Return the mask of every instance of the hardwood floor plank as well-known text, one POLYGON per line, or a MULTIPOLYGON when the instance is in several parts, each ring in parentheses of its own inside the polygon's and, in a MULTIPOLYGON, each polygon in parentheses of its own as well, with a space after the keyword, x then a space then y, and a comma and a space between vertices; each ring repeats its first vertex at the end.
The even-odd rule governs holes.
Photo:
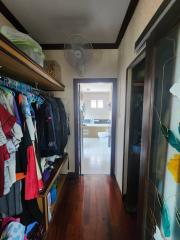
POLYGON ((124 208, 120 192, 115 182, 110 176, 98 175, 88 175, 86 176, 82 176, 75 179, 71 179, 67 181, 63 196, 59 203, 49 228, 47 236, 47 240, 119 240, 136 240, 136 217, 127 214, 124 208))

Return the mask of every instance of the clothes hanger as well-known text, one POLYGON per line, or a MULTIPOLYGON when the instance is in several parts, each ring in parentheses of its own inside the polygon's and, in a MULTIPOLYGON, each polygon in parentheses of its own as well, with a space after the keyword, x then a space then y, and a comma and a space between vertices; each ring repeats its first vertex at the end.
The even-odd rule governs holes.
POLYGON ((39 94, 38 84, 39 83, 35 82, 35 90, 37 94, 35 94, 36 98, 36 101, 38 105, 42 105, 44 103, 45 99, 39 94))
POLYGON ((42 96, 38 96, 37 104, 40 105, 42 105, 43 104, 45 100, 42 96))
POLYGON ((0 89, 4 91, 4 92, 8 94, 13 94, 11 95, 15 96, 15 92, 10 89, 5 87, 1 85, 0 84, 0 89))
MULTIPOLYGON (((9 78, 2 76, 0 76, 0 88, 3 90, 7 93, 13 94, 15 97, 15 92, 12 91, 13 88, 14 90, 20 93, 21 93, 27 97, 28 99, 29 104, 37 102, 38 105, 40 105, 44 103, 45 99, 41 96, 33 93, 33 88, 31 86, 21 83, 18 82, 9 78)), ((37 85, 36 83, 36 86, 37 94, 39 90, 37 85)))

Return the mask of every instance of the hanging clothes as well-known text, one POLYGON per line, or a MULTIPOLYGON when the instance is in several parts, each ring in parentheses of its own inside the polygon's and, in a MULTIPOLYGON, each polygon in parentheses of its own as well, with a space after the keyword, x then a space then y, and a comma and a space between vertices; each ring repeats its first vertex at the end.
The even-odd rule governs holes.
POLYGON ((31 141, 31 145, 27 147, 27 153, 26 151, 27 157, 27 169, 25 181, 26 182, 25 187, 25 198, 26 200, 30 200, 36 198, 37 198, 38 194, 39 191, 43 189, 43 184, 42 177, 39 165, 37 160, 35 147, 36 133, 36 128, 33 122, 33 120, 31 112, 32 112, 31 107, 26 96, 20 94, 19 99, 21 99, 21 107, 22 111, 25 121, 30 137, 31 141), (31 186, 30 188, 28 187, 31 186))
MULTIPOLYGON (((16 118, 14 114, 16 113, 17 115, 18 117, 18 115, 14 108, 15 104, 14 99, 14 97, 11 92, 7 94, 1 91, 0 102, 3 106, 10 114, 16 118)), ((15 120, 15 123, 12 130, 13 136, 13 142, 16 147, 17 150, 19 146, 20 141, 21 143, 21 139, 23 136, 21 127, 15 120)))
MULTIPOLYGON (((7 89, 3 87, 0 87, 0 216, 3 217, 19 216, 22 223, 26 226, 31 225, 34 221, 38 222, 37 228, 39 229, 39 234, 30 233, 30 236, 41 238, 43 230, 42 225, 42 214, 40 211, 37 201, 39 193, 43 188, 47 180, 54 174, 54 170, 58 163, 59 157, 64 154, 64 150, 68 140, 69 130, 68 120, 64 106, 61 100, 53 97, 36 97, 30 93, 7 89), (41 101, 37 102, 37 98, 41 98, 41 101), (44 178, 42 180, 42 174, 44 178)), ((13 228, 14 222, 11 218, 7 225, 7 228, 3 228, 3 237, 8 236, 13 228)), ((24 239, 25 236, 23 227, 19 225, 21 230, 21 232, 18 239, 24 239)))
POLYGON ((12 186, 16 181, 16 150, 15 146, 12 141, 13 140, 8 140, 6 145, 7 147, 8 152, 10 155, 9 159, 5 161, 4 170, 4 195, 8 194, 10 191, 10 189, 12 186))
POLYGON ((27 126, 26 122, 24 122, 22 127, 23 133, 23 137, 18 150, 16 153, 16 173, 24 173, 26 176, 27 171, 28 159, 27 155, 27 151, 28 147, 32 145, 32 143, 29 132, 27 126))
POLYGON ((50 103, 47 101, 45 101, 37 110, 37 122, 38 140, 40 148, 41 157, 49 155, 54 155, 57 150, 55 130, 53 115, 52 107, 50 103))
POLYGON ((1 147, 0 145, 0 197, 2 197, 4 193, 4 177, 5 179, 4 174, 4 162, 10 158, 10 156, 7 150, 6 145, 2 145, 1 147))
POLYGON ((36 168, 36 162, 34 150, 33 145, 31 146, 29 146, 27 150, 28 161, 28 165, 26 177, 25 184, 25 200, 30 200, 38 197, 39 187, 38 182, 38 178, 36 168))
POLYGON ((59 110, 60 120, 61 122, 59 128, 60 126, 61 136, 61 143, 60 154, 62 155, 64 154, 64 150, 66 146, 68 141, 68 137, 70 134, 69 123, 67 115, 65 109, 64 105, 61 100, 62 99, 56 98, 54 99, 56 100, 59 110))
POLYGON ((39 141, 41 157, 47 157, 55 155, 61 155, 61 157, 64 153, 64 150, 67 143, 69 134, 70 134, 67 115, 64 106, 62 102, 59 98, 45 97, 45 101, 40 107, 37 111, 37 116, 38 122, 37 129, 39 141))
POLYGON ((1 198, 0 199, 0 213, 4 215, 2 216, 14 216, 18 215, 22 213, 21 193, 22 185, 21 181, 17 181, 11 188, 11 191, 6 195, 1 198))
POLYGON ((16 182, 16 151, 17 151, 23 135, 22 133, 21 126, 17 123, 16 119, 19 119, 19 123, 20 121, 19 116, 17 110, 17 108, 14 97, 12 93, 7 93, 1 90, 0 93, 1 93, 0 98, 0 102, 7 111, 10 114, 15 117, 15 122, 11 130, 12 136, 11 138, 9 135, 7 141, 6 146, 8 151, 10 155, 9 159, 5 162, 4 167, 4 195, 8 194, 12 185, 16 182))
POLYGON ((5 178, 4 171, 7 165, 7 163, 5 166, 5 161, 9 160, 10 159, 10 155, 7 149, 7 147, 6 145, 8 141, 7 139, 13 137, 12 130, 15 124, 16 120, 14 116, 12 116, 0 103, 0 122, 1 126, 0 129, 1 135, 0 133, 1 138, 0 155, 0 197, 2 197, 4 193, 4 185, 6 181, 4 181, 5 178))
POLYGON ((0 104, 0 120, 3 131, 7 139, 8 138, 12 138, 13 136, 12 130, 16 122, 16 118, 9 113, 4 107, 4 106, 0 104))
POLYGON ((6 145, 7 141, 7 139, 3 131, 1 124, 1 121, 0 123, 0 198, 3 195, 4 191, 4 178, 5 180, 4 169, 5 161, 7 161, 10 157, 9 153, 8 153, 6 145))

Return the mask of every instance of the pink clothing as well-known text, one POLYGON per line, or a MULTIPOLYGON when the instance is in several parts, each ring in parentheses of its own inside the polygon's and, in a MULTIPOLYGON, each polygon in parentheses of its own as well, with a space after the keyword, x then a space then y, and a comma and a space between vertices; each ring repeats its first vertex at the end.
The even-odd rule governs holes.
POLYGON ((34 150, 33 146, 29 146, 27 150, 27 160, 28 158, 27 172, 25 182, 25 200, 30 200, 36 198, 37 198, 38 194, 38 179, 36 169, 36 163, 34 150))
POLYGON ((36 169, 36 158, 34 149, 33 145, 28 147, 27 152, 28 163, 27 168, 27 172, 25 180, 25 200, 30 200, 34 199, 38 197, 39 190, 43 188, 43 184, 42 180, 38 180, 38 177, 36 169))

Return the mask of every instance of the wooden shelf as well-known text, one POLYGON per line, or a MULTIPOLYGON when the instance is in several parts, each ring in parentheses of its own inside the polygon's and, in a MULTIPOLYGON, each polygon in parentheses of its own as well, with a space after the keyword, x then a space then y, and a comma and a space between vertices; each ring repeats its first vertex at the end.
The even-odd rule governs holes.
POLYGON ((65 154, 62 159, 61 157, 58 162, 58 163, 55 168, 52 172, 52 174, 50 178, 47 182, 48 183, 45 183, 44 189, 39 193, 39 197, 43 197, 47 196, 49 192, 57 178, 59 176, 62 169, 64 165, 68 159, 68 154, 65 154))
MULTIPOLYGON (((63 157, 64 158, 59 159, 57 165, 52 173, 52 174, 49 180, 45 185, 43 191, 42 190, 39 194, 38 201, 42 200, 42 208, 44 221, 44 225, 46 232, 48 229, 49 224, 48 217, 48 201, 47 197, 54 183, 60 175, 61 173, 62 168, 63 168, 67 161, 69 161, 67 152, 63 157)), ((58 184, 58 197, 62 191, 67 175, 62 175, 62 177, 60 177, 60 180, 58 184)), ((52 211, 57 207, 56 203, 52 206, 51 211, 52 211)))
POLYGON ((1 34, 0 35, 0 65, 1 67, 0 72, 16 80, 21 81, 35 87, 38 85, 38 87, 44 90, 50 90, 54 91, 56 90, 63 91, 65 87, 63 84, 58 82, 48 74, 45 71, 41 66, 36 63, 20 50, 17 47, 1 34))
POLYGON ((51 205, 51 211, 52 217, 54 213, 58 204, 58 200, 62 198, 61 197, 65 181, 66 181, 67 175, 68 174, 60 174, 60 178, 58 178, 57 187, 57 201, 51 205))

